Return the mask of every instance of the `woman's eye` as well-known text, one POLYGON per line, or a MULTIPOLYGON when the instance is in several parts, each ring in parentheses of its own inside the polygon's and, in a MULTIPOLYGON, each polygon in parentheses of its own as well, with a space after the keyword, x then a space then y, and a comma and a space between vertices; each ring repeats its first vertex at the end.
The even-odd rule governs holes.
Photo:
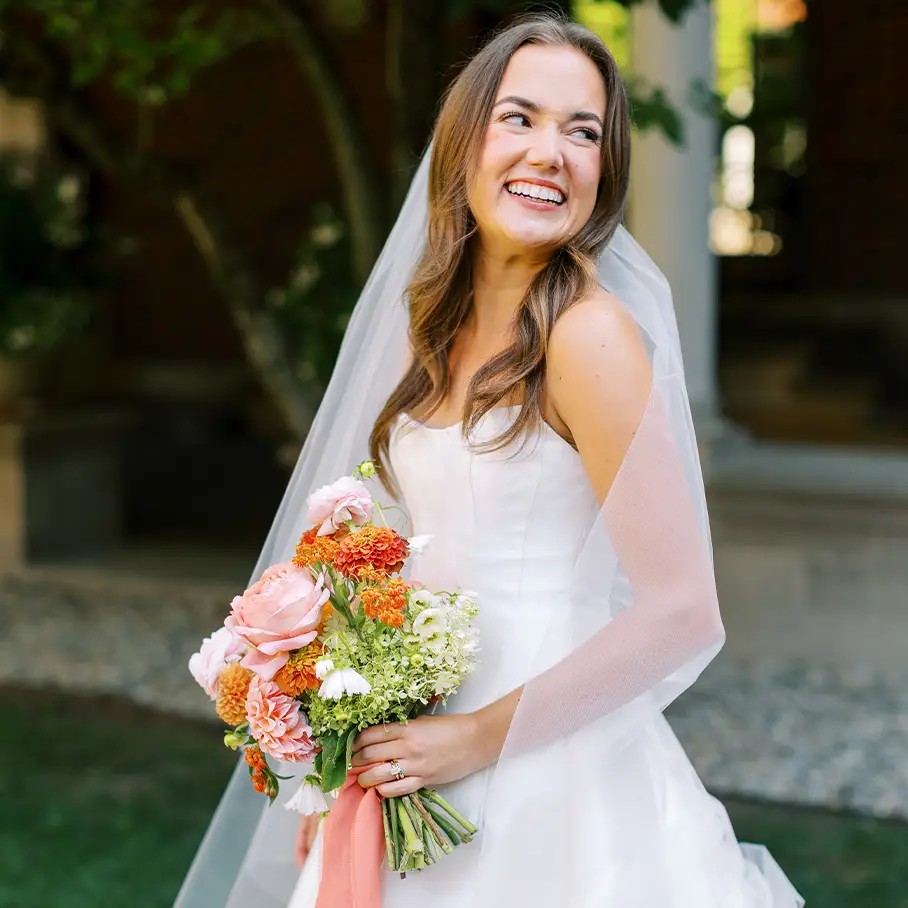
POLYGON ((529 125, 528 117, 525 114, 517 112, 511 112, 503 115, 501 119, 503 122, 509 122, 522 121, 517 125, 529 125))
POLYGON ((575 132, 580 134, 587 140, 594 143, 598 143, 600 140, 600 135, 596 130, 589 128, 582 128, 575 131, 575 132))

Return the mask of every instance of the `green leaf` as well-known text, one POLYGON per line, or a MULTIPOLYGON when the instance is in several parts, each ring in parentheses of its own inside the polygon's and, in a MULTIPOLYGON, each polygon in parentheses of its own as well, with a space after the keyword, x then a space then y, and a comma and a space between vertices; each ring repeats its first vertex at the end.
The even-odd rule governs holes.
POLYGON ((658 87, 647 90, 636 84, 630 86, 631 103, 634 125, 641 130, 656 128, 660 129, 669 141, 678 146, 683 146, 685 141, 683 122, 679 114, 669 102, 663 89, 658 87))
POLYGON ((338 735, 331 735, 323 739, 322 762, 322 776, 326 790, 331 790, 341 787, 347 775, 347 740, 356 729, 350 729, 338 735))
POLYGON ((688 9, 700 2, 709 2, 709 0, 659 0, 660 7, 665 15, 673 22, 679 22, 688 9))
MULTIPOLYGON (((667 18, 673 22, 679 22, 688 9, 701 2, 707 3, 711 0, 658 0, 660 9, 667 18)), ((647 0, 613 0, 622 6, 629 8, 641 4, 647 0)), ((595 2, 612 2, 612 0, 595 0, 595 2)))
POLYGON ((724 109, 723 101, 721 95, 710 87, 704 79, 698 78, 691 83, 688 94, 688 104, 694 110, 706 116, 718 119, 722 116, 724 109))

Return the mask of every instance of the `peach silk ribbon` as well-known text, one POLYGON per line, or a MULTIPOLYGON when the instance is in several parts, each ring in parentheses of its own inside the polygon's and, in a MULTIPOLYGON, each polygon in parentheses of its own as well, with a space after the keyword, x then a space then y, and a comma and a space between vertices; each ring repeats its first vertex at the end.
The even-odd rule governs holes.
POLYGON ((358 774, 377 764, 371 764, 350 770, 326 819, 323 840, 322 870, 316 908, 381 908, 381 868, 386 855, 381 799, 375 787, 363 788, 358 784, 358 774))

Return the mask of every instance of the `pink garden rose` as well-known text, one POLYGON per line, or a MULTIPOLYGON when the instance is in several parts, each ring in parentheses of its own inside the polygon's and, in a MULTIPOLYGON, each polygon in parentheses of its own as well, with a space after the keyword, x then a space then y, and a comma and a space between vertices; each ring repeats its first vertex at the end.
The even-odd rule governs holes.
POLYGON ((240 661, 247 650, 248 644, 226 627, 221 627, 203 640, 200 650, 189 659, 189 669, 195 679, 213 701, 217 698, 219 676, 228 663, 240 661))
POLYGON ((330 535, 351 521, 357 526, 363 525, 371 519, 373 511, 373 503, 370 495, 363 483, 353 477, 347 476, 316 490, 308 497, 308 518, 311 524, 321 524, 318 535, 330 535))
POLYGON ((261 749, 265 754, 287 762, 300 762, 308 760, 314 754, 316 747, 307 718, 296 700, 282 693, 276 684, 253 674, 246 700, 246 709, 250 734, 255 737, 261 749))
POLYGON ((321 619, 322 607, 330 596, 321 579, 314 583, 308 570, 295 566, 291 561, 270 566, 259 580, 231 602, 231 612, 225 621, 225 626, 248 643, 252 647, 241 663, 269 682, 288 659, 289 653, 310 643, 317 635, 317 627, 321 619))

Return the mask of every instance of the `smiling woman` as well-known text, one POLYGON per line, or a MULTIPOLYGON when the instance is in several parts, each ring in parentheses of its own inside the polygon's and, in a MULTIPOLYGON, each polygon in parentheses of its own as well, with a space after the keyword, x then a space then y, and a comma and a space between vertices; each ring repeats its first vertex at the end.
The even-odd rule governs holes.
MULTIPOLYGON (((803 902, 764 846, 737 842, 724 807, 707 793, 660 711, 695 680, 725 642, 713 575, 706 505, 670 292, 658 270, 620 225, 628 183, 630 125, 625 91, 612 55, 596 36, 569 20, 535 15, 503 30, 464 68, 444 99, 429 153, 351 321, 336 371, 257 568, 286 558, 300 532, 301 497, 370 450, 388 492, 433 544, 412 560, 412 574, 428 589, 477 591, 481 663, 449 701, 403 723, 357 728, 344 794, 360 785, 388 798, 432 788, 476 825, 472 839, 453 850, 444 830, 411 843, 413 851, 450 850, 418 873, 381 872, 365 819, 342 794, 313 841, 317 823, 306 820, 297 844, 305 866, 294 882, 288 831, 270 814, 261 820, 225 904, 263 908, 476 908, 620 905, 629 908, 798 908, 803 902), (351 898, 332 895, 339 880, 351 898)), ((190 885, 178 908, 214 908, 225 900, 192 898, 190 885)))
POLYGON ((546 362, 539 351, 562 313, 579 299, 602 292, 591 264, 621 221, 628 186, 630 126, 626 91, 614 58, 598 37, 575 23, 541 17, 504 31, 468 63, 446 94, 434 131, 430 175, 428 240, 407 291, 414 360, 376 422, 371 443, 373 458, 386 464, 391 429, 402 413, 443 424, 461 423, 468 434, 494 406, 516 405, 516 418, 487 447, 503 446, 546 421, 569 442, 573 436, 546 394, 546 362))

